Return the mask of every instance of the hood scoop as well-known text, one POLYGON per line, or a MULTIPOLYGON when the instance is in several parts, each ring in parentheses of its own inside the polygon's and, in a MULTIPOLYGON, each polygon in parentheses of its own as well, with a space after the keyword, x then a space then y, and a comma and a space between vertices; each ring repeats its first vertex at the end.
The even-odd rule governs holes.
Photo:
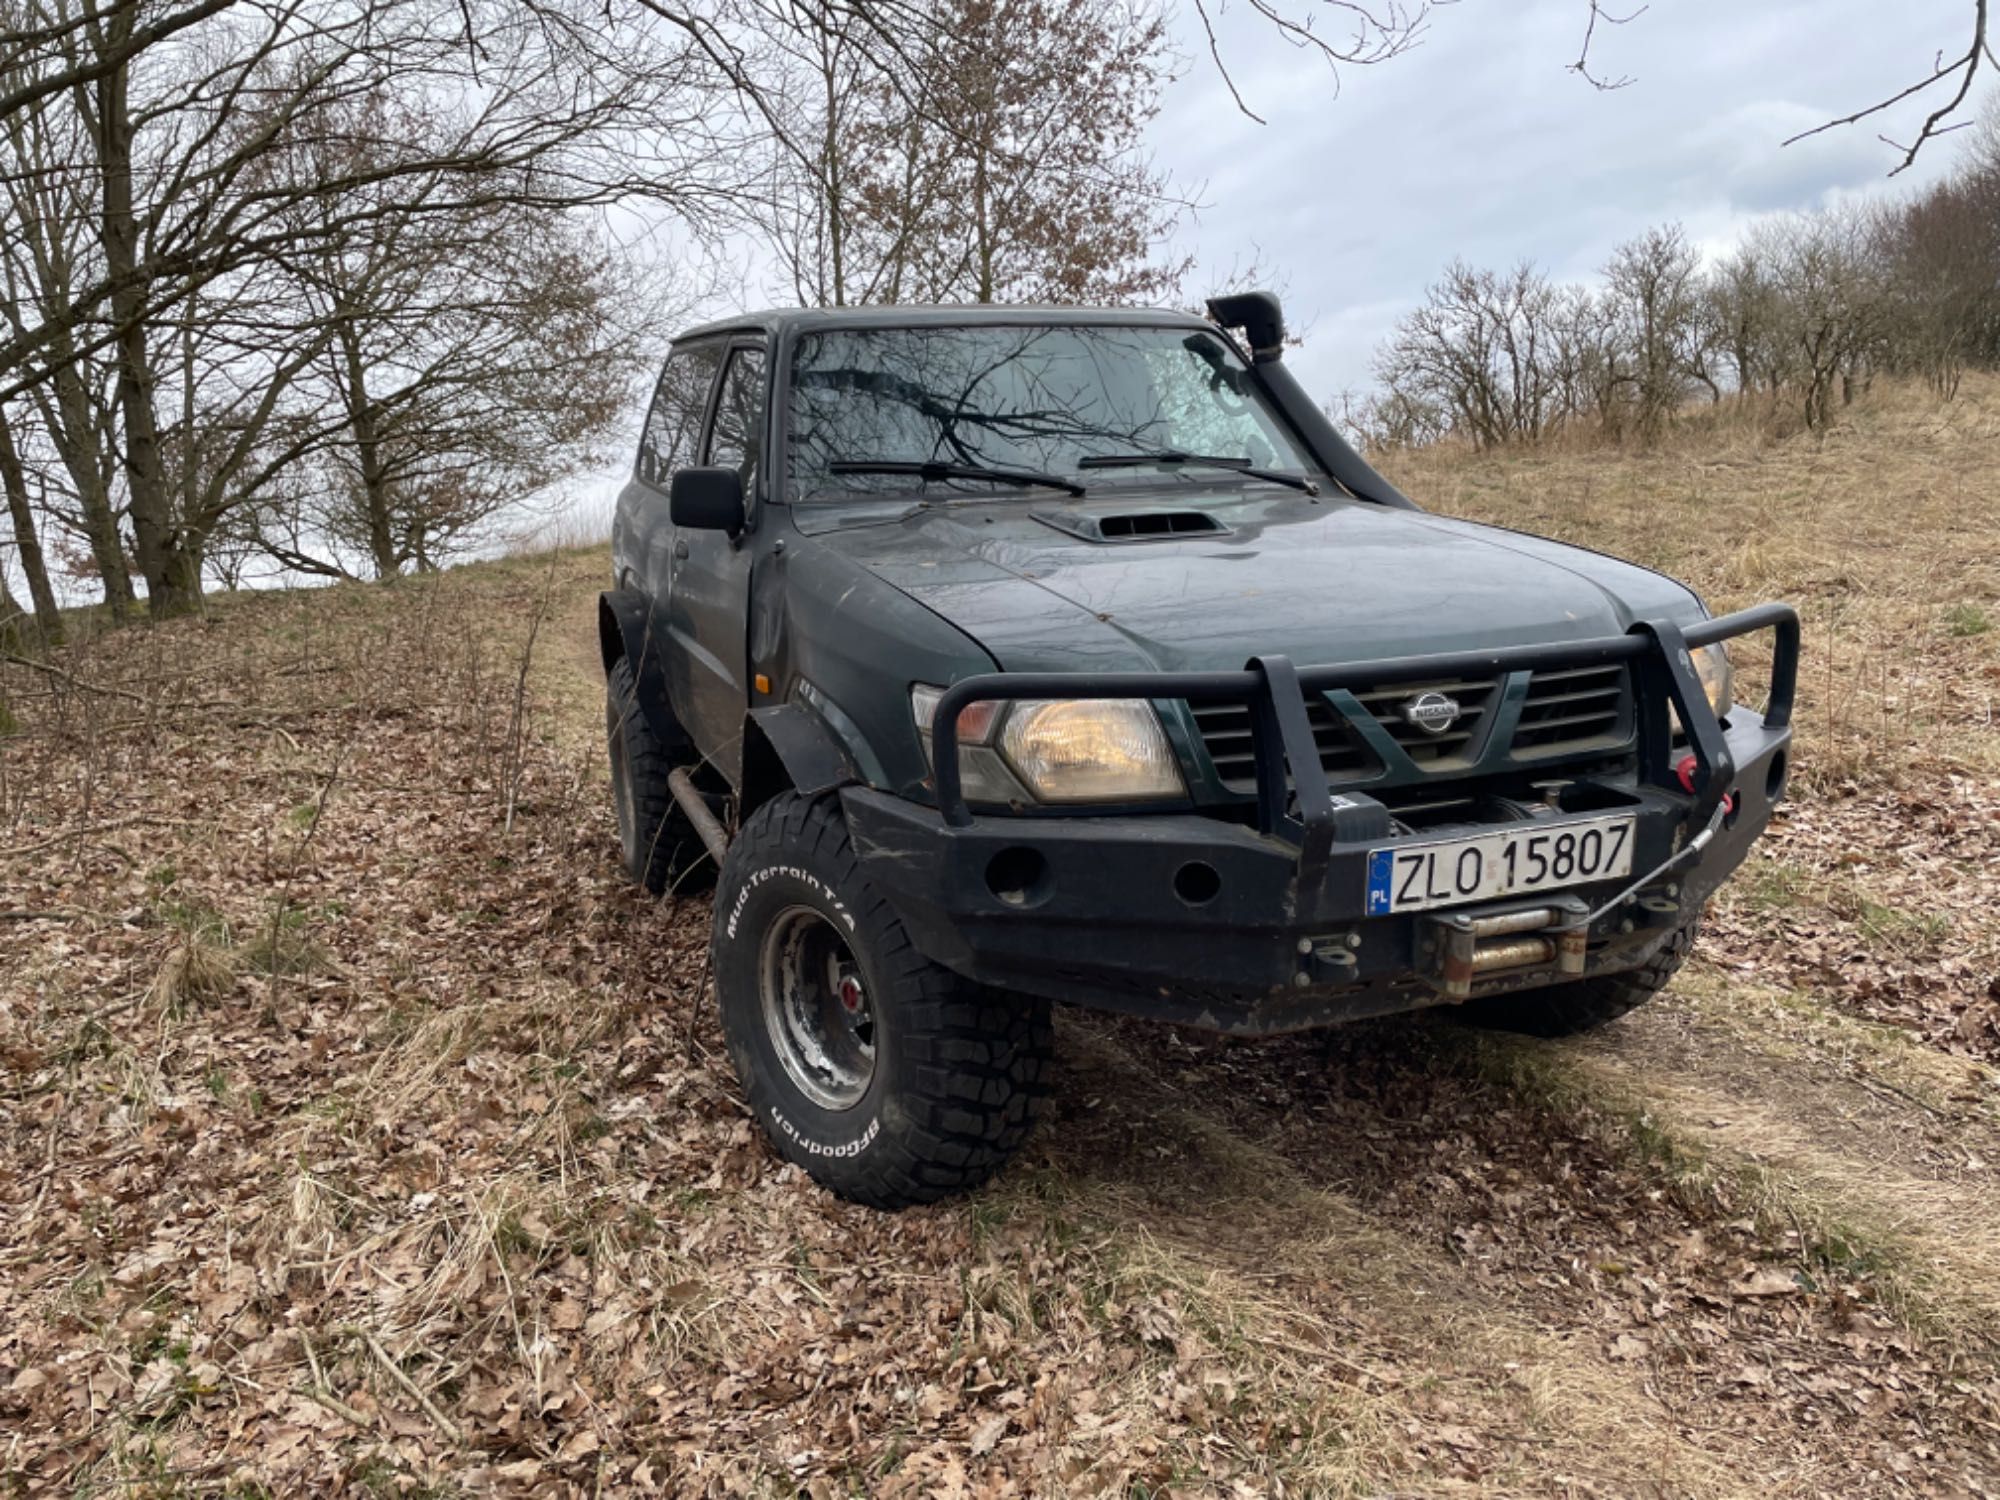
POLYGON ((1207 511, 1177 508, 1149 510, 1124 509, 1101 511, 1076 510, 1032 512, 1036 520, 1055 529, 1092 543, 1111 544, 1156 541, 1190 536, 1227 534, 1228 528, 1207 511))

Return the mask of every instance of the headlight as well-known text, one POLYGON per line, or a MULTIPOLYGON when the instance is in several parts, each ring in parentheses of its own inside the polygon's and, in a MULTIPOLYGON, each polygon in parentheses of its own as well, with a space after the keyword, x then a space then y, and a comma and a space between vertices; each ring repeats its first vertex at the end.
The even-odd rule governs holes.
MULTIPOLYGON (((1707 646, 1692 649, 1692 661, 1710 706, 1719 718, 1726 715, 1733 703, 1733 669, 1723 644, 1718 642, 1707 646)), ((1685 733, 1678 712, 1669 705, 1673 733, 1677 738, 1685 733)))
MULTIPOLYGON (((1177 759, 1150 704, 1140 699, 1090 700, 1068 699, 977 702, 961 712, 959 722, 961 778, 968 801, 1003 802, 1027 798, 1046 803, 1121 802, 1185 797, 1185 789, 1177 759)), ((942 689, 919 684, 912 689, 912 710, 928 758, 932 720, 942 689)))
POLYGON ((1014 704, 1004 720, 998 744, 1004 757, 1038 798, 1046 802, 1079 802, 1153 799, 1184 794, 1178 763, 1150 703, 1136 699, 1022 701, 1014 704))

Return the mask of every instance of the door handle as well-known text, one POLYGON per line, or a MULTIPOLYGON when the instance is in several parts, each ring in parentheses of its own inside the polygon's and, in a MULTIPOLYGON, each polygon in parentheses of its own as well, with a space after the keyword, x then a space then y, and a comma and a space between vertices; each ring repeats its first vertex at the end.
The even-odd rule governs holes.
POLYGON ((686 560, 689 556, 689 544, 684 538, 676 538, 672 551, 672 555, 675 560, 686 560))

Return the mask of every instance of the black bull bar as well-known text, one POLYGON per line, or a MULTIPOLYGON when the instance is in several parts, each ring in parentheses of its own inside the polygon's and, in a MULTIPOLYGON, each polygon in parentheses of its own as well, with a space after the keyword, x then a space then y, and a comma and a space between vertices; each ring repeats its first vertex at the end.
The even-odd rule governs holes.
POLYGON ((1314 883, 1324 874, 1335 833, 1335 807, 1308 718, 1306 693, 1445 677, 1632 662, 1640 780, 1663 789, 1683 791, 1667 708, 1676 710, 1696 762, 1688 824, 1704 828, 1720 806, 1737 772, 1719 720, 1696 673, 1691 651, 1768 628, 1776 634, 1769 694, 1762 721, 1771 730, 1789 726, 1794 703, 1801 630, 1796 610, 1786 604, 1767 603, 1686 626, 1660 621, 1640 621, 1622 635, 1563 643, 1303 667, 1280 655, 1257 656, 1240 671, 1079 673, 992 673, 961 679, 943 692, 933 715, 933 774, 939 809, 947 825, 970 828, 974 819, 962 793, 957 717, 970 704, 989 700, 1130 698, 1247 705, 1251 712, 1257 787, 1257 828, 1297 845, 1300 883, 1314 883))

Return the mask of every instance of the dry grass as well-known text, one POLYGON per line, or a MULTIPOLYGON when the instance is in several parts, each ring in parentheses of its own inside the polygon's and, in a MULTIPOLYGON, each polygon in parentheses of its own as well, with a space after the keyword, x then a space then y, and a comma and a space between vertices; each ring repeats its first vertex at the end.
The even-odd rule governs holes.
MULTIPOLYGON (((1941 406, 1919 387, 1883 385, 1829 434, 1771 441, 1753 428, 1703 423, 1650 453, 1601 448, 1474 455, 1448 448, 1393 456, 1385 466, 1397 483, 1435 509, 1595 547, 1661 570, 1692 583, 1718 613, 1778 596, 1799 606, 1808 638, 1799 705, 1802 774, 1809 792, 1933 780, 1943 772, 1991 778, 2000 765, 1993 706, 2000 689, 2000 648, 1977 624, 2000 611, 2000 379, 1968 380, 1959 400, 1941 406)), ((1744 648, 1739 665, 1752 680, 1769 655, 1744 648)))
POLYGON ((1758 1495, 1991 1493, 2000 1483, 1991 1285, 2000 1105, 1978 1007, 1991 974, 1994 641, 1993 391, 1941 410, 1891 391, 1826 440, 1693 442, 1656 454, 1415 455, 1396 478, 1446 508, 1565 535, 1683 572, 1719 607, 1788 596, 1809 618, 1800 804, 1725 905, 1682 994, 1584 1045, 1494 1044, 1418 1020, 1254 1046, 1066 1015, 1057 1113, 1016 1168, 974 1200, 887 1218, 833 1202, 772 1156, 741 1109, 700 981, 706 907, 642 901, 617 874, 602 781, 593 615, 602 551, 524 558, 395 586, 216 601, 208 620, 84 640, 47 673, 0 674, 18 728, 0 749, 0 905, 42 914, 0 927, 0 1486, 28 1493, 631 1493, 788 1495, 1758 1495))
POLYGON ((230 952, 195 932, 169 951, 154 982, 152 998, 170 1018, 178 1019, 190 1005, 214 1001, 227 994, 234 984, 236 965, 230 952))
MULTIPOLYGON (((1881 385, 1830 433, 1771 440, 1745 421, 1698 421, 1657 452, 1629 453, 1603 447, 1477 455, 1449 448, 1396 456, 1389 467, 1399 483, 1451 513, 1562 538, 1654 566, 1692 583, 1718 612, 1777 597, 1797 604, 1805 625, 1792 806, 1720 901, 1714 918, 1737 958, 1758 958, 1764 975, 1857 1014, 1895 1022, 1953 1049, 2000 1060, 2000 927, 1990 896, 2000 885, 2000 637, 1990 627, 2000 604, 2000 379, 1967 380, 1959 400, 1941 405, 1919 386, 1881 385)), ((1769 653, 1754 639, 1733 648, 1746 701, 1756 701, 1769 653)))

